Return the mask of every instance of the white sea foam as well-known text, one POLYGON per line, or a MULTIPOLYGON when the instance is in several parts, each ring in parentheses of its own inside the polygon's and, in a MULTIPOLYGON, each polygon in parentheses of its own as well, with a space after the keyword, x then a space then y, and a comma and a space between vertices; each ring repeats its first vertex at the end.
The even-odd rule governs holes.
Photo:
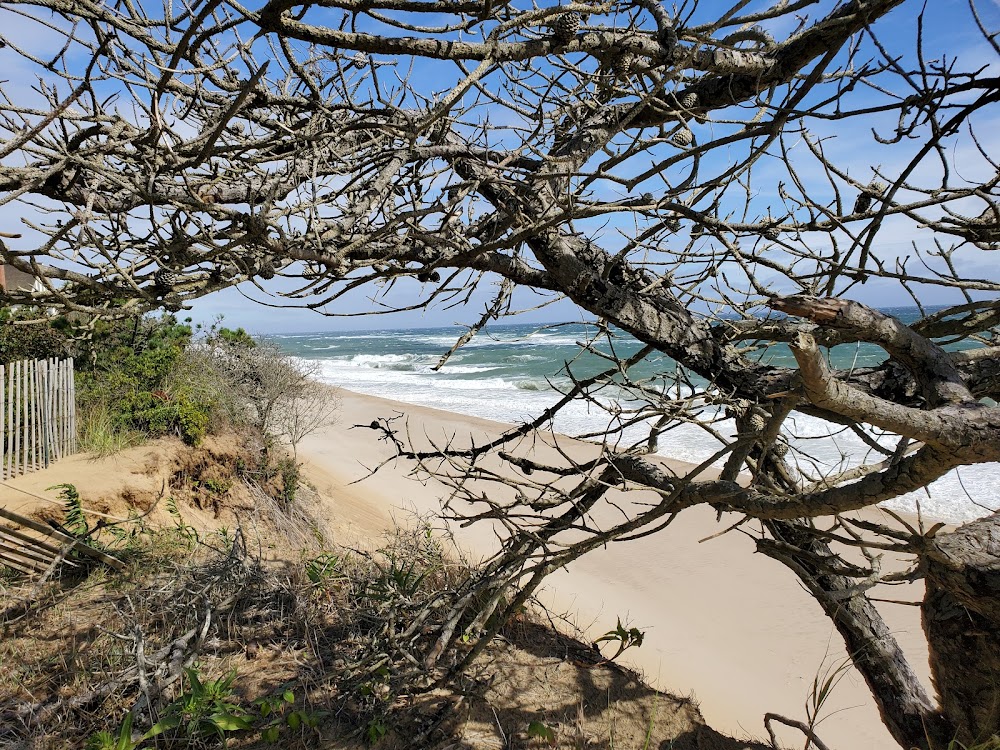
POLYGON ((586 337, 582 336, 574 337, 563 335, 540 333, 534 333, 527 336, 523 339, 523 343, 533 346, 575 346, 586 337))
MULTIPOLYGON (((462 353, 456 354, 439 373, 432 370, 443 352, 431 354, 395 353, 329 357, 320 360, 320 379, 365 393, 507 423, 522 423, 534 418, 561 398, 544 378, 528 376, 509 363, 549 360, 537 354, 510 354, 506 351, 494 362, 462 363, 462 353)), ((984 510, 977 503, 992 508, 1000 507, 1000 501, 993 489, 999 468, 996 463, 963 468, 938 480, 926 489, 892 500, 886 506, 914 513, 918 507, 931 518, 957 522, 982 516, 984 510)), ((813 476, 839 472, 866 462, 877 462, 885 459, 853 433, 809 415, 795 414, 788 424, 791 447, 790 459, 802 461, 802 468, 813 476)), ((659 454, 697 464, 710 459, 721 446, 707 431, 687 423, 660 435, 659 454)), ((568 405, 557 417, 553 429, 570 435, 594 432, 608 425, 612 417, 591 403, 575 402, 568 405)), ((645 442, 650 426, 636 424, 621 437, 621 444, 645 442)), ((721 420, 712 426, 726 436, 736 432, 732 420, 721 420)), ((537 345, 553 345, 553 335, 541 334, 537 345)), ((552 380, 558 386, 568 385, 566 378, 552 380)), ((684 396, 694 393, 686 386, 684 396)))

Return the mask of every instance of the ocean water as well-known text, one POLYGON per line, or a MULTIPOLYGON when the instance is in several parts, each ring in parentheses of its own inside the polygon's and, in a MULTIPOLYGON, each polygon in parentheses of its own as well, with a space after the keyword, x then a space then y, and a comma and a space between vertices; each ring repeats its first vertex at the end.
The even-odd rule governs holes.
MULTIPOLYGON (((320 380, 358 392, 518 425, 534 418, 556 402, 575 378, 583 378, 607 369, 609 362, 580 348, 591 337, 595 329, 581 324, 551 326, 501 325, 487 329, 455 353, 438 372, 434 367, 465 330, 458 327, 274 335, 270 339, 291 355, 313 363, 320 380)), ((891 508, 913 512, 919 507, 930 518, 956 522, 972 519, 1000 506, 1000 494, 994 489, 1000 470, 996 463, 964 468, 938 480, 927 489, 886 503, 891 508)), ((792 453, 813 476, 880 459, 855 433, 810 416, 796 415, 786 423, 792 453)), ((611 387, 598 394, 597 404, 575 401, 560 411, 552 428, 568 435, 586 435, 615 423, 615 417, 603 406, 634 406, 627 392, 611 387)), ((683 424, 659 436, 659 454, 700 464, 721 448, 716 438, 698 426, 683 424)), ((880 348, 864 344, 839 347, 832 352, 832 364, 837 367, 876 365, 886 357, 880 348)), ((633 378, 646 378, 647 384, 676 390, 669 378, 675 363, 663 355, 645 360, 631 372, 633 378)), ((603 340, 596 348, 625 357, 637 351, 641 345, 626 334, 617 334, 610 344, 603 340)), ((618 439, 622 445, 644 441, 650 432, 647 424, 629 426, 618 439)), ((733 435, 736 426, 711 406, 703 413, 714 419, 713 428, 725 435, 733 435)), ((775 364, 794 366, 794 360, 786 347, 776 347, 762 355, 775 364)), ((915 309, 899 308, 886 311, 905 319, 915 317, 915 309)))

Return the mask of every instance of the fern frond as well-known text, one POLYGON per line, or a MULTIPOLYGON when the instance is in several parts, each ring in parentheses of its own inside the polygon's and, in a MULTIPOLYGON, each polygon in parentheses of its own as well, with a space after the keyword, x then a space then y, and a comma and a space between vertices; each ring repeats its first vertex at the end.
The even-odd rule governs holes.
POLYGON ((81 498, 75 484, 65 483, 46 488, 50 490, 60 490, 59 497, 63 502, 63 528, 73 536, 84 537, 89 533, 90 529, 83 512, 81 498))

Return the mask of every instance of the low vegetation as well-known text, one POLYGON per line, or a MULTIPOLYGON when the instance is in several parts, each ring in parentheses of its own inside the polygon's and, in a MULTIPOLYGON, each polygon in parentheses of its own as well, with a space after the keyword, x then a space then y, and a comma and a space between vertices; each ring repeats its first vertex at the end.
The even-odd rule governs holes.
POLYGON ((335 392, 311 379, 316 373, 309 365, 285 355, 275 345, 253 338, 243 328, 229 329, 218 323, 205 329, 167 314, 110 320, 70 315, 44 315, 30 307, 0 309, 0 362, 70 356, 76 359, 78 405, 81 449, 104 457, 153 437, 175 434, 191 445, 199 445, 206 435, 234 428, 255 431, 270 447, 281 441, 294 451, 302 438, 333 420, 339 403, 335 392))
POLYGON ((198 445, 208 433, 233 428, 248 429, 260 435, 269 445, 283 438, 294 447, 300 438, 331 420, 337 404, 330 390, 310 380, 311 370, 279 352, 275 346, 254 340, 242 329, 231 330, 217 325, 202 331, 167 315, 112 322, 98 321, 87 340, 76 345, 81 351, 78 382, 83 448, 102 455, 149 437, 175 433, 190 445, 198 445), (308 424, 300 424, 305 407, 310 407, 308 424))

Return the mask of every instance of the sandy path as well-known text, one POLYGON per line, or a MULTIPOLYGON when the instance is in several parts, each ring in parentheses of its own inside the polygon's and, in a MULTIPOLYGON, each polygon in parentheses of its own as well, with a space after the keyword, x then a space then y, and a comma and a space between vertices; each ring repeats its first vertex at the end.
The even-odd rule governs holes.
MULTIPOLYGON (((823 664, 839 664, 846 656, 841 640, 817 605, 783 566, 754 552, 752 541, 736 533, 701 544, 697 541, 722 529, 709 509, 691 509, 662 533, 595 552, 551 577, 546 595, 557 611, 576 611, 578 622, 594 636, 612 628, 618 615, 647 631, 643 648, 629 652, 631 662, 657 685, 676 693, 694 692, 711 727, 733 735, 763 736, 762 714, 770 710, 800 719, 813 677, 823 664)), ((474 436, 478 441, 504 427, 489 421, 344 391, 340 423, 306 439, 298 450, 314 472, 320 471, 336 499, 338 514, 368 528, 393 514, 404 520, 410 512, 425 514, 437 509, 442 487, 432 482, 420 483, 408 477, 410 467, 396 462, 353 485, 392 452, 371 429, 351 429, 354 424, 366 425, 376 417, 406 413, 412 434, 474 436)), ((831 747, 873 750, 894 746, 859 675, 849 671, 825 710, 832 715, 821 724, 821 735, 831 747)), ((926 681, 927 657, 916 607, 886 605, 885 615, 918 672, 926 681)), ((460 531, 459 544, 476 554, 493 548, 489 528, 460 531)), ((922 592, 917 585, 893 588, 887 596, 894 599, 918 599, 922 592)))

